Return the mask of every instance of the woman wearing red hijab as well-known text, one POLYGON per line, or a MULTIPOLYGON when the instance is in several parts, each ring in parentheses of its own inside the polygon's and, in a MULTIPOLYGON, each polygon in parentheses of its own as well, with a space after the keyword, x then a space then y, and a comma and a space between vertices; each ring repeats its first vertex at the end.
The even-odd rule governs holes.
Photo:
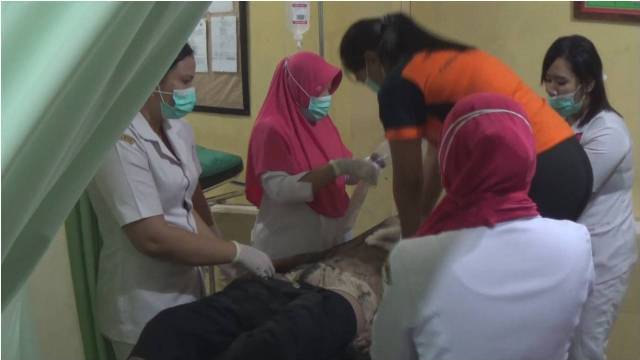
POLYGON ((401 241, 391 252, 389 277, 374 324, 372 359, 428 359, 557 360, 566 359, 570 341, 594 277, 589 234, 584 226, 565 220, 556 220, 540 217, 536 205, 528 195, 536 165, 536 152, 531 128, 522 107, 503 95, 481 93, 461 99, 445 119, 438 157, 442 182, 447 194, 418 232, 420 238, 401 241))
POLYGON ((252 130, 247 161, 246 188, 246 198, 260 209, 252 233, 252 241, 257 248, 261 249, 275 259, 313 251, 322 251, 344 240, 342 221, 350 202, 345 189, 347 178, 351 181, 363 180, 371 184, 377 183, 378 167, 368 160, 351 159, 352 154, 343 143, 337 130, 328 114, 331 104, 331 96, 336 90, 342 78, 341 70, 324 61, 320 56, 307 52, 300 52, 282 60, 277 67, 264 103, 252 130))

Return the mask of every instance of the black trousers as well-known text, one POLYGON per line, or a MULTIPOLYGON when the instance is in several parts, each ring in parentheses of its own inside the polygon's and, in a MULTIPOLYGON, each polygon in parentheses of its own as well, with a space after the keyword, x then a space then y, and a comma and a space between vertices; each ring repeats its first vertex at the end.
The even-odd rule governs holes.
POLYGON ((590 162, 584 150, 576 137, 571 137, 548 150, 538 155, 536 173, 533 179, 529 195, 537 205, 542 216, 557 219, 576 221, 585 208, 591 196, 593 183, 593 174, 590 162))
POLYGON ((237 360, 241 359, 252 360, 328 360, 341 359, 348 350, 356 332, 356 319, 352 307, 344 298, 336 293, 305 284, 296 289, 288 282, 272 279, 267 280, 253 278, 236 280, 220 292, 195 302, 178 306, 162 311, 146 325, 130 357, 151 360, 191 360, 200 359, 237 360))

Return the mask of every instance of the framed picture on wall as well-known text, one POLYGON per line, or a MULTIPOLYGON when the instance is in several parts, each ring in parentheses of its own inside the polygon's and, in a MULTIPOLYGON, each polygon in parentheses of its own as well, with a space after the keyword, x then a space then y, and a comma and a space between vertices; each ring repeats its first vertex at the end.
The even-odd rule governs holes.
POLYGON ((194 80, 197 96, 195 111, 202 112, 241 115, 250 115, 249 81, 248 62, 247 3, 238 1, 213 1, 189 38, 189 43, 193 48, 196 61, 196 75, 194 80))
POLYGON ((611 22, 623 22, 640 23, 640 1, 573 1, 574 18, 582 20, 599 20, 611 22))

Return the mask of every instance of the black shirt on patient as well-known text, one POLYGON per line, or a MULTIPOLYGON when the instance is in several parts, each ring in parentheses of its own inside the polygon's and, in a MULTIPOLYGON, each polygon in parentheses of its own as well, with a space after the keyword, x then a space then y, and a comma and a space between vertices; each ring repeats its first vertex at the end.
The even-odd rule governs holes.
POLYGON ((146 325, 131 355, 131 359, 166 360, 198 360, 203 359, 230 360, 251 359, 278 360, 333 360, 344 359, 356 333, 356 318, 352 307, 346 299, 334 292, 303 283, 294 286, 291 282, 274 279, 246 278, 234 281, 221 292, 192 303, 178 306, 161 312, 146 325))

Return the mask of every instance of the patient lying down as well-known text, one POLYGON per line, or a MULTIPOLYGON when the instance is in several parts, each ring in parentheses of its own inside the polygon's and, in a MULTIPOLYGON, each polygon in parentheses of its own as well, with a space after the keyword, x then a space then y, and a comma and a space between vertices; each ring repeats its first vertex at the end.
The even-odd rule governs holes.
POLYGON ((392 245, 398 241, 399 225, 396 218, 390 218, 349 242, 320 253, 305 254, 273 262, 280 274, 271 279, 244 277, 235 280, 222 291, 197 301, 165 310, 149 322, 143 331, 129 359, 163 360, 168 359, 213 359, 226 360, 230 359, 325 360, 367 358, 372 321, 382 292, 382 266, 392 245))

